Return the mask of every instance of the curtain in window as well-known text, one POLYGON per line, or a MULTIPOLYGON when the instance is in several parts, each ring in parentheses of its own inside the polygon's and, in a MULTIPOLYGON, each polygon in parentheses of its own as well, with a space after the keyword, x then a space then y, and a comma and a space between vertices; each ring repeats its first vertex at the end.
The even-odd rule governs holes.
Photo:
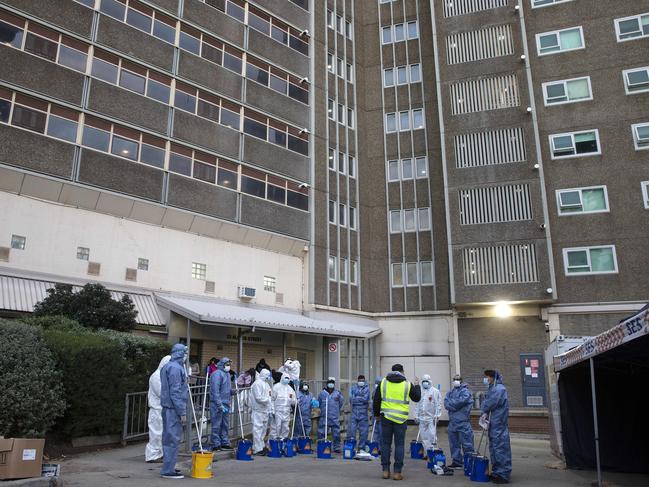
POLYGON ((589 211, 606 210, 606 203, 603 189, 594 189, 592 190, 586 190, 582 191, 582 202, 584 211, 589 211))
POLYGON ((578 80, 567 83, 568 92, 568 96, 570 100, 575 100, 587 98, 590 96, 589 89, 588 81, 585 79, 581 80, 578 80))
POLYGON ((581 34, 578 28, 570 31, 561 32, 560 37, 561 50, 580 48, 582 45, 581 34))
POLYGON ((615 268, 612 249, 608 248, 604 248, 600 249, 590 249, 591 263, 591 268, 592 272, 613 271, 615 268))

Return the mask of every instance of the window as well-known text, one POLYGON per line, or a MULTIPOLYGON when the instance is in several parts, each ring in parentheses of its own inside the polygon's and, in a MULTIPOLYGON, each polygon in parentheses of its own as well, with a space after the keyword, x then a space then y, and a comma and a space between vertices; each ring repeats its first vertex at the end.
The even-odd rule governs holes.
POLYGON ((392 263, 392 287, 403 287, 403 264, 397 263, 392 263))
POLYGON ((418 208, 418 214, 417 218, 418 222, 418 230, 422 231, 423 230, 430 230, 431 225, 430 222, 430 208, 418 208))
POLYGON ((23 250, 25 249, 26 239, 26 237, 17 235, 12 235, 11 242, 11 247, 12 249, 23 250))
POLYGON ((87 53, 85 53, 62 44, 61 43, 59 50, 59 56, 58 60, 59 64, 63 65, 75 70, 85 73, 88 59, 87 53))
POLYGON ((414 39, 418 37, 418 25, 417 21, 412 21, 407 23, 408 37, 408 39, 414 39))
POLYGON ((417 157, 416 160, 416 178, 424 178, 428 177, 427 162, 427 158, 425 157, 417 157))
POLYGON ((20 49, 22 45, 23 34, 23 30, 19 28, 4 22, 0 21, 0 37, 1 43, 5 45, 9 45, 15 48, 20 49))
POLYGON ((404 111, 399 113, 399 130, 401 131, 405 131, 410 129, 410 115, 408 111, 404 111))
POLYGON ((568 2, 573 0, 531 0, 532 8, 536 8, 541 7, 548 6, 556 4, 568 2))
POLYGON ((328 99, 328 115, 329 119, 334 120, 336 120, 335 104, 334 100, 330 99, 328 99))
MULTIPOLYGON (((76 142, 78 125, 77 120, 72 120, 50 114, 47 131, 50 136, 71 142, 76 142)), ((75 117, 78 115, 72 113, 68 116, 75 117)))
POLYGON ((337 258, 334 256, 329 256, 328 261, 328 271, 329 279, 332 280, 337 280, 337 258))
POLYGON ((412 179, 413 177, 413 172, 412 159, 405 159, 401 161, 402 169, 402 179, 407 180, 412 179))
POLYGON ((107 152, 109 147, 110 137, 109 132, 96 128, 84 124, 82 143, 85 146, 93 148, 102 151, 107 152))
POLYGON ((414 83, 422 81, 421 80, 421 65, 419 64, 414 64, 410 65, 410 83, 414 83))
POLYGON ((272 292, 275 293, 276 291, 276 278, 271 276, 264 276, 263 280, 264 286, 264 291, 272 292))
POLYGON ((207 268, 206 264, 199 263, 193 262, 192 265, 192 278, 200 280, 206 280, 206 270, 207 268))
POLYGON ((336 152, 333 148, 329 148, 328 161, 328 168, 335 171, 336 169, 336 160, 335 156, 336 152))
POLYGON ((410 209, 406 210, 403 210, 403 232, 412 232, 416 231, 416 214, 414 209, 410 209))
POLYGON ((391 210, 390 213, 390 229, 391 233, 398 233, 402 231, 402 227, 401 212, 400 210, 391 210))
POLYGON ((632 125, 633 136, 634 140, 635 150, 645 150, 649 149, 649 122, 643 123, 632 125))
POLYGON ((356 161, 355 157, 350 155, 349 157, 348 155, 348 175, 353 178, 355 178, 356 174, 356 161))
POLYGON ((644 181, 642 182, 641 183, 641 188, 644 205, 644 209, 649 209, 649 181, 644 181))
POLYGON ((14 107, 12 119, 12 124, 35 132, 44 133, 46 121, 46 113, 22 106, 16 104, 14 107))
POLYGON ((119 86, 136 92, 140 94, 144 94, 145 90, 145 85, 146 81, 145 77, 139 75, 126 70, 122 68, 120 75, 119 86))
POLYGON ((539 56, 561 52, 569 51, 584 48, 583 31, 581 27, 576 27, 567 29, 539 34, 536 35, 537 47, 539 56))
POLYGON ((550 140, 552 159, 556 159, 580 156, 597 155, 601 153, 600 149, 598 129, 597 130, 587 131, 561 134, 551 135, 550 140))
POLYGON ((385 125, 386 129, 386 132, 390 133, 391 132, 396 132, 397 128, 396 127, 396 114, 394 113, 389 113, 391 114, 386 114, 386 121, 385 125))
POLYGON ((345 35, 348 39, 352 40, 353 37, 352 26, 351 22, 347 21, 345 21, 345 35))
POLYGON ((385 129, 388 133, 397 131, 397 117, 398 119, 398 131, 405 131, 413 129, 421 129, 424 125, 422 108, 409 111, 403 111, 398 113, 390 113, 386 114, 385 129))
POLYGON ((618 42, 649 36, 649 13, 639 15, 615 20, 615 25, 618 42))
POLYGON ((118 75, 118 67, 110 62, 99 59, 95 56, 94 58, 93 56, 91 73, 93 77, 106 81, 112 84, 116 84, 118 75))
POLYGON ((395 82, 394 81, 394 69, 390 68, 388 69, 384 69, 384 86, 387 87, 394 86, 395 82))
POLYGON ((411 21, 404 24, 396 24, 389 26, 382 27, 382 43, 386 44, 394 42, 400 42, 406 40, 406 38, 410 39, 414 39, 418 37, 418 25, 417 21, 411 21))
POLYGON ((631 94, 649 92, 649 67, 643 67, 623 71, 626 94, 631 94))
POLYGON ((329 222, 335 224, 336 222, 336 203, 335 201, 329 200, 328 214, 329 216, 329 222))
POLYGON ((113 137, 112 146, 111 150, 112 154, 127 158, 134 160, 138 160, 138 150, 139 146, 138 142, 128 139, 114 135, 113 137))
POLYGON ((356 208, 350 206, 349 209, 349 227, 352 231, 356 229, 356 208))
POLYGON ((406 263, 406 285, 410 287, 411 286, 417 286, 419 282, 418 269, 418 263, 406 263))
POLYGON ((349 283, 352 285, 356 285, 357 284, 358 276, 358 265, 357 261, 351 260, 350 261, 349 283))
POLYGON ((76 258, 80 260, 83 260, 88 261, 89 259, 89 248, 81 247, 77 247, 76 258))
POLYGON ((400 161, 394 160, 392 161, 388 161, 388 180, 391 181, 397 181, 400 179, 399 162, 400 161))
POLYGON ((412 111, 413 123, 413 129, 420 129, 424 127, 424 125, 423 110, 419 109, 417 109, 412 111))
POLYGON ((138 264, 137 266, 138 270, 147 271, 149 270, 149 259, 142 258, 138 258, 138 264))
POLYGON ((335 17, 334 13, 330 10, 327 10, 327 26, 332 29, 335 29, 335 17))
POLYGON ((347 259, 341 257, 340 262, 340 278, 339 280, 344 283, 348 282, 347 281, 347 259))
POLYGON ((609 274, 618 272, 616 258, 615 246, 592 246, 594 247, 571 248, 563 249, 564 269, 567 276, 573 275, 594 274, 609 274))
POLYGON ((590 77, 584 77, 575 79, 544 83, 543 85, 543 93, 546 106, 560 104, 572 103, 581 101, 592 100, 592 93, 590 77))
POLYGON ((556 191, 558 212, 561 215, 592 213, 609 212, 609 207, 606 186, 601 186, 597 187, 593 187, 558 190, 556 191))
POLYGON ((425 262, 420 262, 420 282, 422 286, 433 285, 433 279, 432 262, 428 261, 423 261, 425 262))
POLYGON ((347 219, 346 214, 347 216, 347 210, 346 205, 342 204, 339 204, 339 223, 342 227, 347 225, 347 219))
POLYGON ((125 4, 120 2, 116 0, 101 0, 100 11, 105 14, 115 18, 123 22, 126 8, 125 4))

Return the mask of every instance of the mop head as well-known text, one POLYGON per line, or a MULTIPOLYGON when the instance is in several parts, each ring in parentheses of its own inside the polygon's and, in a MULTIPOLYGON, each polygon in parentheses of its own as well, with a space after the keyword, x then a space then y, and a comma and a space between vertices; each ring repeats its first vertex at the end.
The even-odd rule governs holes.
POLYGON ((300 362, 296 360, 288 359, 284 364, 284 365, 278 368, 278 372, 285 373, 289 375, 290 380, 294 381, 295 380, 299 380, 301 366, 300 362))
POLYGON ((436 465, 431 469, 431 473, 442 476, 450 476, 454 475, 454 470, 450 468, 446 467, 441 467, 437 465, 436 465))
POLYGON ((375 459, 372 455, 365 451, 361 451, 357 453, 356 454, 354 458, 357 460, 362 461, 371 461, 375 459))

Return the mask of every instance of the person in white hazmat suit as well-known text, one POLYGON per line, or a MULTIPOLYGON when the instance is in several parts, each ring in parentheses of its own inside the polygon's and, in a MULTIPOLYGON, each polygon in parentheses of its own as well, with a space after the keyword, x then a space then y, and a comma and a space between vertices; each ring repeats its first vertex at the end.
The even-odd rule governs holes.
POLYGON ((288 437, 289 431, 289 426, 291 415, 291 408, 296 405, 296 392, 289 384, 291 380, 289 374, 285 372, 282 375, 280 382, 274 385, 272 393, 274 418, 271 423, 271 427, 270 438, 284 438, 288 437))
POLYGON ((437 422, 442 412, 442 399, 440 391, 436 388, 432 386, 430 375, 426 374, 422 376, 422 387, 421 400, 417 404, 416 415, 419 426, 420 437, 425 451, 427 451, 437 444, 437 435, 436 428, 437 422))
POLYGON ((149 441, 146 446, 145 451, 145 458, 146 462, 151 462, 160 463, 163 457, 162 442, 163 425, 162 416, 162 409, 160 396, 161 394, 161 384, 160 373, 162 369, 170 360, 172 356, 168 355, 161 360, 157 369, 149 378, 148 400, 149 410, 148 415, 149 441))
POLYGON ((253 441, 253 454, 260 456, 266 455, 267 451, 264 441, 273 407, 272 402, 272 390, 269 382, 271 377, 271 372, 267 369, 262 369, 257 375, 257 377, 252 386, 249 398, 249 404, 252 411, 253 441))

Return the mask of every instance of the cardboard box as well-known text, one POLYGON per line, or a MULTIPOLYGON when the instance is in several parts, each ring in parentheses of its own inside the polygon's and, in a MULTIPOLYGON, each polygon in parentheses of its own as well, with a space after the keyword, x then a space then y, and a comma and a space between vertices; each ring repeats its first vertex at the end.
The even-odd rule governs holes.
POLYGON ((0 480, 9 479, 17 479, 37 477, 41 477, 43 452, 45 439, 0 438, 0 480))

